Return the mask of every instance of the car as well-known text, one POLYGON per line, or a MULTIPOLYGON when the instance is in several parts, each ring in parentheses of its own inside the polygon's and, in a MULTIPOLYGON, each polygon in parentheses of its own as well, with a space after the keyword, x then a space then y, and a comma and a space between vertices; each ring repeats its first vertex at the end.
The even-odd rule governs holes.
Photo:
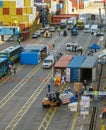
POLYGON ((45 27, 44 29, 43 27, 39 29, 41 33, 41 34, 45 32, 45 27))
POLYGON ((94 36, 104 36, 104 33, 102 32, 96 32, 95 31, 94 36))
POLYGON ((50 29, 50 25, 48 24, 45 26, 45 30, 49 30, 50 29))
POLYGON ((55 27, 50 27, 49 31, 52 32, 56 31, 55 30, 55 27))
POLYGON ((36 32, 32 34, 32 38, 36 38, 40 36, 41 34, 41 32, 39 30, 37 31, 36 32))

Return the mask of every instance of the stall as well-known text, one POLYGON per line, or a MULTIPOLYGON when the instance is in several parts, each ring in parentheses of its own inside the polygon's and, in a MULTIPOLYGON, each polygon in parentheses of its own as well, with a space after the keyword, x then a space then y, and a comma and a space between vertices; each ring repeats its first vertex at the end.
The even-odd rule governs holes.
POLYGON ((86 57, 84 56, 74 56, 74 57, 69 63, 67 66, 66 71, 66 81, 68 82, 72 81, 73 82, 78 82, 80 79, 80 69, 79 69, 81 64, 82 64, 86 57))
POLYGON ((81 81, 86 80, 92 82, 92 81, 96 81, 97 74, 98 64, 98 57, 96 56, 87 56, 83 63, 81 64, 80 69, 80 79, 81 81))

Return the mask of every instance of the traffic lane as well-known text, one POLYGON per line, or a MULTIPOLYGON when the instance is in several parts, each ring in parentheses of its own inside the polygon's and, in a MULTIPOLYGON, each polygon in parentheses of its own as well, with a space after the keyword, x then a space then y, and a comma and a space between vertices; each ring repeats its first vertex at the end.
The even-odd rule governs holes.
MULTIPOLYGON (((36 101, 35 99, 35 101, 31 106, 27 112, 26 112, 24 116, 18 124, 15 129, 16 130, 21 130, 19 129, 28 130, 37 130, 39 127, 43 119, 47 113, 48 111, 48 109, 43 108, 42 105, 42 101, 43 99, 46 95, 48 91, 47 85, 46 85, 44 90, 43 88, 43 90, 38 97, 36 101)), ((53 87, 55 86, 51 86, 51 90, 52 92, 52 87, 53 87)), ((57 90, 56 87, 55 89, 57 90)))
POLYGON ((13 89, 14 89, 16 85, 17 85, 26 77, 27 79, 27 75, 35 68, 35 70, 37 66, 33 65, 24 65, 24 66, 23 68, 23 64, 22 67, 19 71, 14 74, 14 73, 8 77, 10 78, 9 82, 8 80, 4 81, 6 82, 2 84, 2 81, 0 85, 0 90, 1 94, 0 95, 0 100, 5 96, 13 89), (20 78, 20 81, 17 80, 20 78))
POLYGON ((36 74, 32 77, 31 82, 26 84, 14 95, 10 101, 6 103, 4 107, 0 110, 1 115, 0 118, 0 127, 1 125, 3 130, 4 129, 12 119, 18 112, 29 98, 38 87, 40 83, 37 82, 36 79, 42 72, 41 78, 40 76, 41 80, 41 81, 47 76, 50 70, 48 70, 44 73, 42 73, 44 71, 42 70, 40 71, 38 71, 40 72, 36 74), (3 117, 5 118, 2 118, 3 117))

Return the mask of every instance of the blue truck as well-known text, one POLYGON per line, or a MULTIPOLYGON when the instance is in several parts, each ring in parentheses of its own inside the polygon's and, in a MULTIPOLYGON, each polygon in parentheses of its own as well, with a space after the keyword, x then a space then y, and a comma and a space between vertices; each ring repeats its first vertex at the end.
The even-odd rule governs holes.
POLYGON ((78 35, 78 30, 77 26, 74 26, 71 30, 71 35, 73 36, 74 35, 78 35))

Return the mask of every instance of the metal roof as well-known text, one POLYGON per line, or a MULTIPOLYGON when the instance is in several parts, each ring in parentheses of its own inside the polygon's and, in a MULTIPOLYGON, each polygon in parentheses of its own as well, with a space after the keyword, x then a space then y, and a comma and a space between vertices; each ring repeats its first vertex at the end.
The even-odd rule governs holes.
POLYGON ((6 58, 0 58, 0 63, 1 63, 6 60, 8 59, 6 58))
POLYGON ((74 56, 72 60, 70 62, 67 67, 80 67, 81 63, 82 64, 86 57, 84 56, 74 56))
POLYGON ((98 57, 96 56, 87 56, 83 63, 81 64, 80 68, 94 68, 98 61, 98 57))
POLYGON ((25 48, 24 46, 24 51, 40 51, 46 47, 47 49, 47 46, 43 44, 27 44, 25 48))
POLYGON ((54 67, 59 68, 63 68, 67 67, 67 66, 70 61, 71 59, 72 61, 73 56, 71 55, 63 55, 59 60, 54 66, 54 67))

